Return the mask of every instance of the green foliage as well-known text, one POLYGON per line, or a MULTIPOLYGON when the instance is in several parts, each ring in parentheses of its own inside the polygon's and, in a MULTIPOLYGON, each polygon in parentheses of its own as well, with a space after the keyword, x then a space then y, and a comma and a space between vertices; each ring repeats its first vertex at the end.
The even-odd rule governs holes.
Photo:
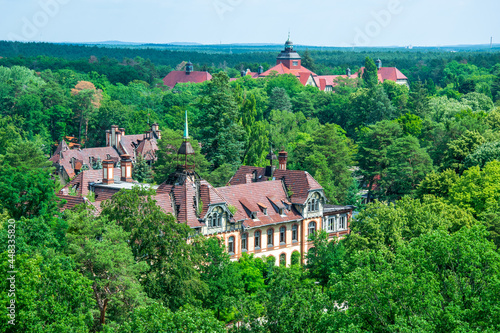
POLYGON ((307 170, 325 189, 326 195, 329 200, 334 203, 346 203, 348 190, 352 183, 351 173, 350 169, 354 163, 353 158, 354 151, 352 141, 345 136, 345 132, 338 125, 332 124, 326 124, 317 129, 311 136, 311 140, 303 144, 298 144, 294 153, 295 156, 300 156, 303 161, 295 164, 295 167, 307 170))
POLYGON ((366 87, 370 89, 374 87, 378 84, 378 72, 377 67, 372 58, 366 57, 365 60, 365 66, 362 78, 366 87))
POLYGON ((90 331, 93 326, 93 313, 92 308, 94 304, 92 297, 91 281, 72 269, 71 261, 66 257, 54 256, 54 253, 45 258, 38 254, 31 256, 24 254, 16 254, 15 259, 15 274, 10 274, 9 259, 5 250, 1 255, 0 276, 4 292, 0 296, 0 303, 3 308, 10 306, 10 300, 15 299, 15 326, 9 324, 6 314, 0 324, 0 330, 4 332, 78 332, 85 333, 90 331), (15 276, 15 280, 7 280, 13 276, 15 276), (11 289, 11 281, 15 287, 11 289), (10 294, 15 293, 15 298, 10 294))
POLYGON ((337 242, 337 239, 329 240, 328 234, 323 230, 322 230, 310 236, 309 241, 313 241, 313 247, 310 248, 306 256, 306 263, 305 268, 311 278, 319 282, 319 284, 323 287, 327 285, 331 274, 338 272, 345 255, 345 250, 342 242, 337 242))
POLYGON ((132 171, 132 176, 134 180, 136 180, 141 183, 146 183, 151 182, 153 178, 152 179, 153 176, 151 168, 147 162, 142 155, 143 154, 137 154, 135 163, 134 163, 132 171))
POLYGON ((494 142, 487 142, 476 148, 465 158, 464 164, 467 169, 473 166, 478 166, 482 169, 486 164, 486 163, 490 162, 494 160, 500 161, 500 141, 494 142))
POLYGON ((453 169, 447 169, 439 173, 434 171, 426 175, 417 188, 416 195, 422 200, 423 196, 429 194, 438 197, 447 199, 449 196, 449 192, 451 188, 457 181, 459 177, 453 169))
POLYGON ((214 75, 212 79, 207 85, 202 100, 199 105, 203 126, 199 126, 199 130, 203 145, 202 152, 212 165, 211 170, 215 170, 224 163, 228 163, 237 167, 241 164, 247 135, 243 127, 239 122, 238 110, 234 95, 232 93, 229 84, 229 77, 223 71, 214 75))
POLYGON ((347 311, 332 309, 325 317, 324 324, 332 333, 346 327, 351 327, 353 331, 386 331, 457 332, 474 330, 485 331, 495 331, 499 324, 496 305, 500 289, 500 266, 499 255, 485 238, 487 234, 482 228, 475 227, 471 229, 465 228, 451 235, 445 231, 435 231, 422 235, 410 242, 406 242, 394 253, 387 250, 358 252, 352 256, 351 272, 341 275, 333 275, 331 284, 332 298, 349 307, 347 311))
MULTIPOLYGON (((169 175, 176 171, 177 167, 180 165, 184 165, 184 158, 181 158, 177 153, 183 141, 182 132, 168 129, 162 131, 162 139, 158 141, 157 159, 153 165, 154 173, 154 180, 157 184, 161 184, 167 179, 169 175)), ((207 171, 208 163, 204 155, 200 153, 201 151, 198 141, 190 138, 190 142, 195 152, 194 159, 193 162, 190 158, 188 162, 196 165, 196 171, 201 174, 203 174, 207 171)))
POLYGON ((465 168, 464 164, 466 157, 485 142, 484 138, 476 131, 466 131, 461 137, 455 140, 451 141, 448 145, 447 155, 443 163, 442 169, 450 168, 455 170, 457 172, 461 173, 465 168))
POLYGON ((138 279, 139 274, 147 270, 144 262, 139 263, 135 262, 132 252, 127 242, 130 235, 113 221, 108 221, 105 216, 95 218, 93 210, 86 206, 82 206, 77 212, 65 211, 69 227, 67 232, 68 242, 68 253, 75 262, 81 274, 92 282, 92 288, 95 302, 99 311, 98 321, 100 325, 104 325, 107 319, 121 321, 126 314, 138 306, 142 305, 147 300, 138 279))
POLYGON ((200 257, 187 242, 191 229, 184 223, 177 223, 171 214, 165 214, 157 204, 152 196, 154 192, 143 187, 136 186, 131 190, 123 190, 113 196, 111 200, 103 203, 101 216, 117 222, 127 235, 127 241, 135 261, 145 265, 148 271, 141 279, 141 283, 149 297, 162 300, 166 306, 173 310, 177 309, 186 304, 197 304, 207 291, 205 283, 200 279, 200 275, 195 268, 199 263, 200 257))
POLYGON ((405 242, 409 242, 411 239, 434 230, 444 230, 448 232, 455 232, 463 227, 470 227, 477 223, 470 213, 454 205, 447 203, 442 199, 431 196, 424 196, 422 200, 405 197, 397 202, 397 205, 377 202, 368 204, 365 210, 359 213, 350 223, 351 233, 345 238, 345 245, 348 252, 353 253, 358 250, 370 249, 375 250, 389 249, 393 251, 405 242))
POLYGON ((191 332, 195 333, 214 332, 226 332, 222 323, 216 320, 210 311, 187 306, 174 313, 169 309, 156 302, 148 306, 138 308, 133 311, 129 320, 121 325, 115 331, 119 333, 145 333, 168 332, 191 332))

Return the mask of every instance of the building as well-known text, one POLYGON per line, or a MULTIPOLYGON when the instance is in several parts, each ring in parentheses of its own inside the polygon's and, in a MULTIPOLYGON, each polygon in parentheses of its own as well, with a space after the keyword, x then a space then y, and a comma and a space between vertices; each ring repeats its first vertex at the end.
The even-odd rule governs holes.
POLYGON ((171 89, 173 89, 177 83, 185 83, 189 82, 194 83, 199 83, 211 80, 212 76, 211 74, 205 71, 193 71, 193 64, 189 61, 185 67, 185 71, 172 71, 166 75, 163 79, 163 83, 171 89))
POLYGON ((64 140, 59 144, 50 160, 56 169, 55 174, 60 177, 64 183, 78 175, 81 171, 90 170, 98 170, 102 168, 102 162, 105 160, 112 160, 115 167, 119 167, 120 156, 124 154, 129 154, 134 162, 137 154, 141 154, 144 159, 149 163, 153 163, 156 159, 157 142, 161 137, 161 132, 157 123, 154 123, 149 131, 147 131, 143 134, 133 135, 125 135, 125 128, 120 128, 116 125, 112 125, 110 130, 106 130, 106 147, 86 148, 82 149, 76 144, 72 150, 64 140))
MULTIPOLYGON (((409 88, 409 82, 407 77, 400 71, 395 67, 382 67, 382 62, 379 58, 375 61, 378 71, 378 82, 382 83, 387 80, 392 81, 398 84, 405 85, 409 88)), ((358 77, 364 73, 365 67, 361 67, 359 71, 355 73, 353 77, 358 77)))
MULTIPOLYGON (((195 170, 194 159, 195 152, 189 140, 186 121, 184 139, 178 150, 179 161, 183 161, 164 183, 156 186, 144 185, 155 189, 155 200, 164 212, 173 214, 179 223, 186 223, 198 234, 217 237, 223 241, 232 259, 236 260, 246 253, 262 256, 273 256, 277 263, 290 265, 292 256, 295 251, 303 258, 312 245, 308 236, 317 231, 323 229, 327 231, 331 238, 345 236, 349 231, 349 223, 354 206, 336 206, 328 205, 323 188, 308 172, 296 170, 287 170, 287 152, 280 151, 277 158, 272 151, 266 156, 270 163, 267 167, 242 166, 231 179, 227 186, 216 188, 197 174, 195 170), (274 165, 278 159, 278 168, 274 165)), ((83 171, 56 194, 62 199, 67 199, 70 192, 83 199, 78 200, 73 198, 66 204, 65 209, 72 208, 92 192, 95 199, 91 204, 100 212, 100 204, 122 189, 130 189, 138 184, 131 179, 132 160, 130 155, 123 153, 120 157, 120 168, 115 168, 115 160, 109 159, 102 161, 102 170, 91 170, 83 171)))
MULTIPOLYGON (((276 65, 264 72, 260 65, 258 72, 242 71, 241 76, 249 75, 253 78, 262 78, 274 75, 290 74, 295 76, 303 86, 312 86, 316 87, 322 91, 333 91, 333 88, 338 85, 341 80, 356 79, 362 76, 364 70, 364 66, 357 72, 351 75, 351 70, 347 67, 345 75, 318 75, 301 65, 301 56, 293 49, 293 42, 288 39, 285 43, 284 50, 277 56, 276 65)), ((376 62, 378 69, 379 82, 383 83, 386 79, 400 84, 404 84, 409 86, 407 77, 394 67, 382 67, 382 63, 379 58, 376 62)))

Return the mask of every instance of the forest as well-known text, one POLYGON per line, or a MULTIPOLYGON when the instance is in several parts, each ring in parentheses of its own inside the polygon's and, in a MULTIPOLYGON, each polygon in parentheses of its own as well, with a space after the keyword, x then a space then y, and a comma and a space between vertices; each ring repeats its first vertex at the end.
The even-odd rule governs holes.
POLYGON ((500 52, 395 52, 301 51, 303 65, 321 74, 343 74, 346 68, 366 67, 363 78, 340 81, 331 93, 303 85, 292 75, 275 75, 264 79, 238 78, 240 69, 272 64, 275 53, 208 54, 173 51, 113 49, 47 44, 21 44, 7 55, 8 42, 0 42, 0 231, 2 289, 0 302, 5 309, 10 305, 10 265, 15 264, 15 326, 9 324, 6 311, 0 324, 1 332, 439 332, 500 332, 500 52), (320 182, 330 203, 357 206, 348 237, 330 242, 323 231, 311 236, 315 247, 309 251, 303 266, 296 257, 290 267, 277 266, 272 258, 247 255, 233 262, 218 239, 193 235, 188 227, 162 211, 152 199, 153 193, 140 187, 118 193, 105 203, 98 217, 89 204, 61 212, 62 203, 54 194, 62 186, 53 176, 53 167, 47 160, 61 140, 70 137, 85 147, 104 146, 104 132, 114 123, 131 134, 142 134, 155 121, 162 131, 157 161, 151 166, 136 166, 133 177, 141 182, 161 184, 176 165, 170 150, 181 142, 186 110, 199 174, 216 186, 223 186, 241 165, 265 166, 269 150, 286 149, 289 169, 306 170, 320 182), (190 56, 197 70, 209 70, 213 80, 198 84, 180 84, 170 91, 160 79, 173 69, 181 70, 190 56), (397 66, 409 79, 411 87, 377 79, 374 58, 381 58, 386 66, 397 66))

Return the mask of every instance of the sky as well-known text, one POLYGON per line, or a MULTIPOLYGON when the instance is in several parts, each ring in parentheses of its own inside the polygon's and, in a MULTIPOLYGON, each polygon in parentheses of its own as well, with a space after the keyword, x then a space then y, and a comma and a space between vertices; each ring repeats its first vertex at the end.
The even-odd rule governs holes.
POLYGON ((500 43, 500 0, 270 0, 70 0, 0 0, 0 40, 63 42, 86 42, 117 41, 150 43, 193 42, 205 44, 254 43, 282 44, 290 32, 292 41, 297 44, 324 46, 438 46, 464 44, 487 44, 493 36, 493 43, 500 43))

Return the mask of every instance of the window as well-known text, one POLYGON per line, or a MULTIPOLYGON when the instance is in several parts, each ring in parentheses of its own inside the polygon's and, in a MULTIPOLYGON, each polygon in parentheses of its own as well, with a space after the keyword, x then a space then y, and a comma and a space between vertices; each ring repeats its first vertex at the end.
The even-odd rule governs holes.
POLYGON ((286 227, 284 226, 280 228, 280 244, 285 244, 286 242, 286 227))
POLYGON ((264 215, 268 216, 266 215, 268 215, 267 212, 267 208, 263 208, 263 211, 264 215))
POLYGON ((248 234, 247 233, 243 233, 241 239, 241 248, 242 252, 244 252, 248 250, 248 246, 247 242, 248 238, 248 234))
POLYGON ((286 255, 287 254, 284 253, 280 254, 279 261, 279 265, 285 267, 286 265, 286 255))
POLYGON ((320 198, 319 194, 316 193, 312 195, 312 196, 308 203, 308 211, 311 212, 315 212, 319 211, 320 207, 319 208, 320 198))
POLYGON ((261 233, 260 231, 256 231, 254 234, 255 244, 255 249, 260 249, 261 241, 261 233))
POLYGON ((344 216, 340 216, 338 222, 338 230, 343 230, 347 229, 346 222, 346 217, 344 216))
POLYGON ((211 227, 221 227, 222 225, 222 215, 223 217, 222 209, 218 208, 217 208, 209 215, 208 220, 208 226, 211 227))
POLYGON ((293 61, 292 65, 293 63, 293 66, 298 66, 298 61, 293 61))
POLYGON ((267 243, 268 247, 272 247, 273 246, 273 242, 274 230, 272 229, 268 229, 267 234, 267 243))
POLYGON ((308 228, 308 233, 310 237, 316 230, 316 222, 313 221, 309 223, 308 228))
POLYGON ((293 242, 297 242, 298 240, 298 225, 294 224, 292 227, 292 240, 293 242))
POLYGON ((325 226, 324 228, 326 232, 331 232, 335 231, 335 223, 336 217, 334 216, 327 216, 329 217, 325 217, 325 226))
POLYGON ((235 240, 234 236, 230 236, 232 237, 229 237, 228 244, 228 250, 229 254, 234 254, 234 250, 235 246, 234 247, 235 243, 234 245, 235 240))

